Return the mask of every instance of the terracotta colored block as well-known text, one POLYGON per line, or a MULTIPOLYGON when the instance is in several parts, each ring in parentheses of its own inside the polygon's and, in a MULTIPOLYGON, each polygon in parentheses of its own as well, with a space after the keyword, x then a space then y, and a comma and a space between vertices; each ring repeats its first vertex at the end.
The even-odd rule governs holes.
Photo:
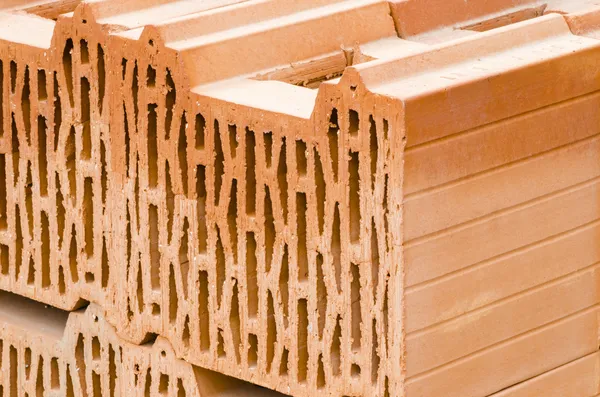
MULTIPOLYGON (((595 32, 598 6, 589 1, 501 1, 267 0, 35 1, 13 0, 0 7, 0 289, 73 312, 65 326, 84 327, 85 375, 73 375, 94 396, 94 382, 110 384, 110 363, 103 346, 98 364, 94 359, 94 337, 132 353, 144 366, 137 378, 116 377, 140 393, 175 395, 178 382, 163 379, 180 378, 191 395, 212 394, 199 373, 216 370, 224 388, 241 386, 235 378, 298 397, 321 393, 333 396, 488 396, 493 393, 561 383, 556 371, 597 351, 599 176, 598 106, 600 43, 595 32), (166 359, 155 352, 170 344, 166 359), (90 324, 90 312, 102 319, 90 324)), ((76 336, 68 335, 46 344, 60 362, 79 367, 76 336)), ((14 311, 6 317, 29 345, 32 320, 14 311)), ((588 372, 564 390, 584 390, 595 371, 588 372)), ((13 371, 28 373, 7 355, 9 389, 13 371)), ((60 363, 62 377, 73 371, 60 363)), ((51 384, 39 392, 52 395, 51 384)), ((33 380, 27 392, 38 393, 33 380)), ((86 395, 75 385, 74 395, 86 395)))

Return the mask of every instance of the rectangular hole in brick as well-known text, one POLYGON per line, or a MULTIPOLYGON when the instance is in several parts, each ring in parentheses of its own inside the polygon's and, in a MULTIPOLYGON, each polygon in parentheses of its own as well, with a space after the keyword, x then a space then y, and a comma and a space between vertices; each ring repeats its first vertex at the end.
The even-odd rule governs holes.
POLYGON ((64 267, 60 266, 58 268, 58 284, 59 294, 63 295, 66 291, 65 277, 63 268, 64 267))
POLYGON ((317 389, 322 389, 324 388, 326 384, 326 380, 323 361, 323 357, 321 353, 318 358, 317 379, 317 389))
POLYGON ((156 112, 157 104, 148 104, 148 128, 147 145, 148 167, 148 178, 150 187, 155 188, 158 183, 158 152, 157 129, 157 114, 156 112))
POLYGON ((159 381, 159 385, 158 389, 159 393, 165 395, 168 393, 169 381, 169 376, 161 373, 160 376, 159 381))
POLYGON ((56 197, 56 216, 58 231, 58 235, 59 247, 62 247, 62 243, 64 239, 65 221, 66 214, 66 210, 64 204, 64 200, 61 188, 59 173, 57 171, 55 175, 56 197))
POLYGON ((166 72, 166 76, 167 94, 165 100, 166 111, 165 120, 165 139, 169 140, 173 116, 173 111, 176 100, 176 90, 174 82, 172 78, 170 70, 167 68, 166 72))
POLYGON ((154 87, 156 84, 156 69, 154 68, 150 65, 148 65, 147 71, 146 76, 147 74, 146 81, 146 85, 149 87, 154 87))
MULTIPOLYGON (((384 235, 387 236, 389 235, 389 223, 388 218, 389 214, 388 207, 388 186, 389 178, 388 174, 385 175, 384 184, 384 189, 382 209, 383 209, 384 229, 384 235)), ((386 246, 388 246, 388 241, 386 236, 386 246)))
POLYGON ((236 157, 236 151, 238 146, 237 133, 237 126, 234 124, 229 124, 228 127, 228 133, 231 157, 234 158, 236 157))
POLYGON ((359 116, 358 112, 350 108, 349 113, 349 132, 351 136, 357 136, 359 131, 359 116))
POLYGON ((42 116, 38 116, 38 121, 37 125, 38 133, 38 163, 39 177, 40 193, 43 197, 48 195, 48 172, 47 149, 47 124, 46 119, 42 116))
POLYGON ((205 140, 206 120, 202 114, 198 113, 195 118, 195 148, 199 150, 203 149, 205 144, 205 140))
POLYGON ((149 205, 149 241, 151 284, 152 290, 158 290, 160 287, 160 260, 159 237, 159 230, 158 207, 154 205, 149 205))
POLYGON ((110 268, 108 260, 107 245, 106 237, 103 236, 102 241, 102 245, 101 268, 101 282, 102 288, 106 288, 108 285, 108 281, 110 277, 110 268))
POLYGON ((361 331, 362 323, 361 300, 361 292, 360 271, 358 265, 351 263, 351 274, 352 278, 351 285, 351 322, 352 326, 351 330, 352 344, 352 350, 357 352, 360 348, 362 335, 361 331))
POLYGON ((379 279, 379 274, 380 260, 378 240, 377 231, 374 218, 372 218, 371 229, 371 270, 372 292, 375 302, 376 300, 377 290, 379 279))
POLYGON ((298 302, 298 327, 297 331, 298 345, 298 382, 302 383, 306 382, 308 369, 308 361, 309 357, 308 348, 308 316, 307 299, 300 299, 298 302))
POLYGON ((29 236, 33 239, 34 227, 34 220, 33 197, 33 188, 32 165, 32 161, 27 161, 27 169, 25 191, 25 197, 26 213, 28 222, 28 226, 29 236))
POLYGON ((125 80, 126 76, 127 66, 127 59, 123 58, 122 57, 121 64, 121 72, 122 80, 125 80))
POLYGON ((249 317, 254 318, 258 315, 258 291, 257 258, 257 245, 255 235, 253 232, 246 232, 246 275, 248 307, 248 313, 249 317))
POLYGON ((339 158, 339 130, 338 113, 336 108, 333 108, 331 114, 329 121, 328 130, 328 142, 330 155, 335 182, 338 180, 339 158))
POLYGON ((200 347, 201 351, 206 351, 210 349, 210 329, 209 331, 210 323, 209 296, 209 290, 208 271, 199 271, 198 309, 200 339, 200 347))
POLYGON ((245 144, 246 154, 246 214, 254 214, 256 211, 256 177, 255 138, 254 132, 246 128, 246 139, 245 144))
POLYGON ((148 368, 146 372, 144 388, 144 397, 151 397, 151 390, 152 381, 151 368, 148 368))
POLYGON ((6 176, 7 178, 6 169, 6 156, 3 152, 0 156, 0 230, 6 230, 8 226, 7 219, 7 190, 8 186, 6 176))
POLYGON ((77 184, 76 185, 77 165, 76 157, 75 136, 76 132, 74 126, 71 126, 69 134, 66 142, 65 149, 65 155, 67 166, 67 171, 69 183, 69 191, 70 197, 73 202, 76 202, 77 184))
POLYGON ((307 174, 307 146, 305 142, 301 140, 296 140, 296 154, 297 172, 299 176, 303 176, 307 174))
POLYGON ((270 168, 272 163, 273 145, 273 133, 270 131, 266 131, 268 132, 264 132, 263 136, 264 142, 265 158, 266 168, 270 168))
POLYGON ((58 358, 54 356, 51 360, 50 371, 50 383, 51 389, 56 390, 60 388, 60 380, 59 369, 58 358))
POLYGON ((313 152, 315 161, 315 188, 317 211, 317 221, 319 229, 319 233, 322 234, 324 230, 325 214, 326 187, 324 173, 321 158, 316 148, 313 148, 313 152))
POLYGON ((45 211, 41 211, 41 253, 42 267, 41 271, 42 275, 42 287, 45 288, 49 287, 51 282, 50 277, 50 239, 49 220, 48 215, 45 211))
POLYGON ((180 377, 177 381, 177 397, 186 397, 186 392, 184 387, 183 382, 181 378, 180 377))
POLYGON ((91 272, 86 272, 85 275, 85 280, 87 284, 91 284, 92 283, 95 281, 95 277, 93 273, 91 272))
POLYGON ((187 298, 188 296, 188 281, 190 264, 189 253, 188 241, 189 237, 189 224, 188 219, 186 216, 184 219, 182 232, 179 249, 179 262, 184 296, 187 298))
POLYGON ((32 352, 30 348, 26 347, 24 351, 24 358, 25 376, 28 381, 30 378, 31 372, 32 356, 32 352))
POLYGON ((206 206, 207 197, 206 184, 206 167, 203 165, 197 165, 196 170, 196 197, 197 211, 198 237, 198 253, 207 253, 208 238, 206 206))
POLYGON ((351 375, 353 378, 357 378, 360 377, 361 371, 361 370, 360 366, 356 364, 352 364, 351 367, 351 375))
POLYGON ((360 238, 360 224, 361 220, 360 207, 360 192, 359 185, 360 187, 359 174, 359 153, 350 151, 349 174, 349 198, 350 234, 350 240, 354 243, 358 242, 360 238))
POLYGON ((188 173, 187 150, 187 138, 186 134, 187 124, 185 111, 182 116, 181 121, 178 140, 178 153, 179 169, 181 174, 181 178, 183 189, 184 195, 188 195, 188 173))
POLYGON ((105 146, 104 141, 100 141, 100 145, 101 179, 101 192, 102 204, 106 204, 107 191, 108 187, 108 177, 106 157, 106 150, 105 146))
POLYGON ((168 160, 165 163, 166 198, 167 218, 167 234, 168 242, 171 243, 173 231, 174 211, 175 195, 173 189, 171 178, 170 166, 168 160))
POLYGON ((374 318, 372 321, 372 341, 371 364, 371 380, 372 384, 376 384, 378 379, 379 366, 380 362, 380 358, 378 352, 378 337, 377 332, 376 321, 374 318))
POLYGON ((31 113, 30 90, 30 80, 29 67, 25 67, 24 81, 22 90, 21 105, 21 109, 25 133, 28 144, 31 144, 31 113))
POLYGON ((15 278, 18 279, 20 274, 20 269, 22 264, 23 238, 20 212, 20 208, 17 204, 15 207, 15 225, 16 223, 15 231, 16 235, 15 244, 15 278))
POLYGON ((238 285, 236 280, 234 283, 232 295, 230 315, 229 316, 229 324, 232 337, 234 351, 238 365, 241 361, 241 356, 240 352, 241 346, 241 339, 240 316, 239 298, 238 285))
POLYGON ((325 283, 325 278, 323 270, 323 255, 320 253, 317 254, 316 262, 317 278, 316 277, 317 287, 317 298, 318 320, 318 333, 320 340, 323 336, 323 332, 326 320, 327 308, 328 302, 327 289, 325 283))
POLYGON ((265 185, 264 212, 264 226, 265 240, 264 244, 265 250, 265 271, 268 272, 270 271, 272 265, 274 249, 275 237, 276 232, 275 227, 272 202, 269 187, 265 185))
MULTIPOLYGON (((138 127, 139 109, 138 97, 139 91, 138 68, 137 61, 136 60, 133 72, 131 91, 132 93, 134 109, 134 129, 138 127)), ((156 109, 156 103, 151 105, 156 109)))
POLYGON ((286 139, 283 137, 280 151, 279 160, 277 171, 277 175, 278 185, 280 197, 280 202, 283 213, 284 222, 287 223, 288 209, 288 191, 287 170, 286 139))
POLYGON ((81 38, 80 43, 80 48, 81 64, 85 64, 89 63, 90 56, 89 55, 89 50, 87 41, 81 38))
POLYGON ((183 344, 186 349, 189 348, 190 342, 190 328, 189 324, 190 320, 189 321, 189 316, 186 316, 184 321, 184 325, 182 335, 182 340, 183 344))
POLYGON ((15 61, 11 61, 10 64, 10 83, 11 93, 16 93, 16 87, 17 69, 17 65, 15 61))
POLYGON ((169 269, 169 320, 172 325, 177 318, 178 306, 178 296, 176 287, 175 274, 173 264, 170 264, 169 269))
POLYGON ((77 256, 78 251, 77 248, 77 243, 76 236, 75 225, 73 225, 71 235, 69 250, 69 263, 71 276, 73 283, 77 283, 79 279, 79 276, 77 264, 78 263, 77 256))
POLYGON ((74 391, 73 381, 72 380, 70 366, 68 363, 66 366, 66 381, 65 379, 66 387, 66 396, 69 397, 73 397, 75 396, 74 391))
POLYGON ((91 177, 86 177, 84 181, 84 191, 83 214, 83 218, 85 221, 85 249, 88 258, 93 257, 94 253, 94 217, 93 194, 93 182, 91 177))
POLYGON ((97 56, 98 56, 97 60, 98 82, 98 109, 102 114, 106 85, 106 72, 104 52, 103 48, 99 43, 97 46, 97 56))
POLYGON ((281 266, 279 281, 279 288, 281 296, 282 302, 282 309, 284 317, 284 324, 287 328, 288 322, 289 293, 289 258, 287 244, 284 247, 284 251, 281 266))
POLYGON ((12 344, 9 348, 9 397, 17 397, 18 390, 17 388, 19 383, 18 380, 18 366, 19 368, 18 361, 17 350, 12 344))
POLYGON ((159 304, 155 303, 153 303, 152 306, 152 315, 155 316, 160 316, 161 311, 160 306, 159 304))
POLYGON ((0 270, 3 275, 7 275, 9 270, 9 262, 10 258, 9 251, 9 246, 2 244, 0 244, 0 270))
POLYGON ((216 252, 216 261, 215 266, 216 282, 217 286, 216 290, 217 294, 217 302, 220 309, 221 306, 222 296, 225 279, 226 261, 224 249, 221 238, 221 234, 218 226, 216 229, 217 233, 216 252))
POLYGON ((248 368, 253 369, 257 367, 258 357, 258 339, 257 335, 253 334, 249 334, 248 339, 249 348, 248 351, 248 368))
POLYGON ((60 135, 60 129, 62 122, 62 107, 61 100, 59 95, 59 91, 58 82, 57 72, 54 72, 53 76, 54 104, 53 124, 54 140, 54 150, 56 151, 58 148, 59 139, 60 135))
POLYGON ((330 359, 332 370, 332 374, 336 377, 340 375, 341 371, 341 315, 337 315, 336 321, 334 330, 332 343, 330 349, 330 359))
POLYGON ((72 64, 73 62, 72 57, 74 45, 72 39, 68 38, 66 42, 63 52, 63 60, 62 58, 64 78, 66 82, 67 90, 71 107, 75 106, 74 105, 73 86, 73 70, 72 64))
POLYGON ((237 179, 232 179, 231 191, 230 196, 230 201, 227 214, 229 237, 231 244, 231 248, 233 255, 234 261, 237 265, 238 261, 238 241, 237 212, 238 207, 237 202, 237 179))
POLYGON ((45 70, 41 69, 39 69, 37 73, 37 86, 38 100, 41 101, 46 101, 48 97, 47 84, 46 74, 45 70))
POLYGON ((341 292, 341 227, 340 218, 339 203, 336 202, 334 209, 334 212, 332 229, 331 250, 333 266, 335 273, 335 277, 338 293, 341 292))
POLYGON ((35 381, 36 387, 36 397, 42 397, 44 393, 44 371, 43 373, 44 367, 44 360, 43 356, 39 356, 38 364, 37 373, 35 381))
POLYGON ((92 385, 93 397, 102 397, 101 378, 99 374, 94 371, 92 371, 92 385))
POLYGON ((384 141, 387 141, 388 139, 389 124, 387 119, 383 119, 383 131, 384 135, 383 137, 384 141))
POLYGON ((284 347, 280 363, 279 374, 280 376, 284 376, 288 375, 289 370, 288 367, 289 355, 289 351, 285 348, 284 347))
POLYGON ((267 368, 267 373, 270 373, 272 363, 274 358, 275 350, 275 344, 277 340, 277 328, 274 310, 274 303, 273 296, 270 290, 268 290, 267 299, 267 339, 266 346, 267 368))
POLYGON ((19 168, 20 162, 20 143, 18 135, 18 130, 16 125, 15 116, 13 112, 11 115, 11 129, 12 137, 11 135, 12 151, 13 178, 14 185, 16 185, 18 181, 20 172, 19 168))
POLYGON ((33 286, 35 282, 35 273, 36 271, 33 258, 34 257, 30 256, 29 259, 28 273, 27 284, 31 286, 33 286))
POLYGON ((226 355, 226 353, 224 349, 224 344, 223 331, 222 329, 218 329, 217 342, 217 351, 218 357, 225 357, 226 355))
POLYGON ((101 357, 101 347, 99 339, 96 335, 92 339, 92 358, 95 360, 99 360, 101 357))
POLYGON ((214 148, 215 152, 214 175, 215 181, 214 185, 215 189, 215 195, 214 199, 215 207, 219 205, 221 189, 223 180, 224 170, 224 155, 222 147, 219 124, 216 119, 214 122, 214 148))
POLYGON ((90 100, 90 85, 87 78, 83 77, 81 80, 81 87, 80 91, 81 97, 81 113, 82 133, 81 143, 82 141, 81 156, 84 159, 91 159, 92 144, 90 119, 91 115, 90 100))
POLYGON ((124 130, 123 128, 124 133, 125 165, 125 172, 128 177, 130 174, 130 141, 128 117, 125 104, 123 104, 123 114, 124 130))
POLYGON ((296 193, 296 211, 297 217, 296 222, 297 230, 297 255, 298 277, 298 281, 308 280, 308 256, 307 241, 308 237, 307 234, 307 199, 305 193, 296 193))
POLYGON ((376 177, 378 157, 378 152, 377 129, 376 124, 374 120, 372 115, 369 116, 370 128, 370 146, 371 168, 371 187, 374 191, 375 187, 376 177))
POLYGON ((4 133, 4 99, 4 64, 1 59, 0 62, 0 137, 3 137, 4 133))
POLYGON ((388 306, 389 308, 388 301, 388 285, 385 285, 385 287, 383 299, 384 299, 383 304, 382 316, 383 322, 383 339, 385 343, 389 346, 388 336, 389 334, 389 318, 388 320, 389 311, 388 306))
POLYGON ((116 379, 117 377, 115 351, 112 344, 109 344, 109 360, 108 365, 109 387, 109 397, 114 397, 116 390, 116 379))

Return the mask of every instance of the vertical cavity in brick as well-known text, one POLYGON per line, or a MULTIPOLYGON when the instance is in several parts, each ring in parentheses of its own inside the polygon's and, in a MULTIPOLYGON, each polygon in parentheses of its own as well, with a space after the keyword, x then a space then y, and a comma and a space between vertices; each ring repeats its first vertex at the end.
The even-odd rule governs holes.
POLYGON ((380 359, 378 351, 378 343, 377 324, 375 318, 372 321, 372 341, 371 364, 371 380, 372 384, 376 384, 378 379, 380 359))
POLYGON ((352 278, 351 285, 351 326, 352 348, 353 351, 358 351, 360 348, 362 335, 361 330, 362 324, 361 301, 361 292, 360 271, 358 265, 351 263, 351 274, 352 278))
POLYGON ((56 197, 56 215, 58 230, 58 235, 59 247, 62 247, 62 243, 64 238, 65 222, 66 213, 65 212, 64 200, 61 188, 60 177, 57 171, 55 175, 56 197))
POLYGON ((0 137, 4 137, 4 95, 4 64, 2 60, 0 60, 0 137))
POLYGON ((8 245, 0 244, 0 271, 3 275, 7 275, 9 272, 9 266, 10 256, 9 247, 8 245))
POLYGON ((265 158, 266 168, 270 168, 272 163, 273 143, 273 135, 271 131, 268 131, 263 134, 264 142, 265 158))
POLYGON ((339 376, 341 371, 341 315, 337 315, 336 321, 331 344, 330 351, 330 360, 332 368, 332 372, 334 376, 339 376))
POLYGON ((86 176, 84 183, 84 197, 83 218, 85 221, 85 242, 87 257, 89 258, 93 257, 94 253, 94 217, 93 194, 93 185, 92 178, 86 176))
POLYGON ((281 361, 280 359, 279 376, 283 376, 288 374, 288 366, 289 352, 288 350, 284 348, 282 354, 281 361))
POLYGON ((313 152, 315 161, 315 187, 317 210, 317 221, 319 229, 319 233, 322 234, 324 229, 325 213, 326 187, 324 173, 321 158, 316 148, 313 148, 313 152))
POLYGON ((38 116, 38 161, 40 192, 41 196, 47 196, 48 192, 48 172, 46 140, 47 140, 47 125, 46 120, 43 116, 38 116))
POLYGON ((325 283, 325 279, 323 269, 323 257, 321 253, 318 253, 316 260, 316 269, 317 273, 316 277, 317 287, 317 297, 318 319, 318 333, 320 340, 323 336, 323 332, 325 325, 326 321, 327 307, 328 302, 327 289, 325 283))
POLYGON ((230 310, 229 321, 230 330, 232 337, 233 346, 237 362, 239 364, 241 360, 240 347, 241 349, 241 339, 240 318, 239 297, 237 280, 234 283, 231 304, 230 310))
POLYGON ((73 88, 73 78, 72 55, 74 46, 72 39, 68 38, 66 42, 63 52, 63 60, 62 58, 63 65, 63 69, 65 81, 71 107, 75 106, 74 105, 73 88))
POLYGON ((154 68, 150 65, 148 65, 146 73, 146 85, 149 87, 155 87, 156 83, 156 69, 154 68))
POLYGON ((103 110, 103 105, 106 87, 106 72, 104 51, 102 46, 99 43, 97 46, 97 61, 98 83, 98 108, 101 114, 103 110))
POLYGON ((58 148, 59 139, 60 135, 60 129, 62 122, 62 108, 61 99, 59 94, 59 90, 57 72, 54 72, 53 77, 53 84, 54 106, 53 124, 54 140, 54 150, 56 151, 58 148))
POLYGON ((149 186, 153 188, 157 187, 158 181, 158 153, 157 130, 157 114, 156 112, 157 104, 148 104, 148 120, 147 143, 148 169, 148 174, 149 186))
POLYGON ((187 139, 186 134, 187 124, 185 111, 182 116, 181 121, 178 140, 178 155, 179 167, 181 175, 183 189, 184 195, 188 195, 188 173, 187 150, 187 139))
POLYGON ((184 295, 186 298, 188 295, 188 280, 190 263, 189 258, 188 236, 189 234, 189 223, 187 217, 185 217, 183 227, 180 243, 179 250, 179 258, 180 270, 182 279, 182 283, 184 295))
POLYGON ((46 101, 48 97, 47 84, 46 74, 45 70, 41 69, 39 69, 37 73, 37 86, 38 100, 41 102, 46 101))
POLYGON ((297 333, 298 343, 297 347, 298 349, 298 369, 297 378, 299 383, 303 383, 306 382, 308 369, 308 361, 309 357, 308 350, 308 316, 307 299, 300 299, 298 302, 298 324, 297 333))
POLYGON ((248 337, 248 342, 249 346, 248 353, 248 367, 252 369, 256 368, 258 360, 258 339, 257 335, 253 334, 249 334, 248 337))
POLYGON ((296 221, 297 231, 297 253, 298 275, 298 281, 308 280, 308 264, 307 235, 307 220, 306 216, 307 210, 307 199, 305 193, 296 193, 296 211, 297 217, 296 221))
POLYGON ((174 269, 173 264, 170 264, 169 269, 169 320, 172 325, 174 323, 177 317, 178 307, 178 296, 176 288, 175 273, 174 269))
POLYGON ((77 283, 79 279, 79 275, 77 265, 78 262, 77 257, 77 246, 75 226, 74 224, 72 227, 70 243, 69 250, 69 260, 70 270, 71 276, 73 283, 77 283))
POLYGON ((31 111, 30 88, 30 78, 29 67, 25 68, 23 87, 22 90, 21 106, 21 110, 25 131, 26 139, 28 144, 31 145, 31 111))
POLYGON ((228 127, 229 144, 230 148, 230 153, 232 158, 235 158, 238 145, 237 134, 237 126, 234 124, 229 124, 228 127))
POLYGON ((50 383, 51 389, 55 390, 60 388, 59 368, 58 359, 57 357, 53 357, 51 360, 50 369, 50 383))
POLYGON ((65 156, 67 165, 67 169, 69 184, 69 193, 72 201, 75 202, 77 197, 77 183, 76 185, 77 168, 75 140, 75 130, 74 126, 71 126, 65 147, 65 156))
POLYGON ((350 109, 349 112, 349 132, 351 136, 356 136, 358 135, 359 127, 359 115, 357 111, 350 109))
POLYGON ((317 389, 322 389, 324 388, 326 384, 325 371, 324 372, 323 356, 321 353, 318 358, 317 379, 317 389))
POLYGON ((338 292, 341 292, 341 227, 340 220, 339 203, 336 203, 334 209, 332 230, 331 247, 332 258, 335 275, 336 284, 338 292))
POLYGON ((90 159, 91 157, 92 144, 91 139, 91 132, 90 117, 91 113, 90 102, 90 84, 87 78, 83 77, 81 78, 80 97, 81 114, 82 134, 82 140, 81 157, 84 159, 90 159))
POLYGON ((224 157, 220 133, 219 124, 216 119, 214 122, 214 148, 215 152, 214 175, 215 180, 214 185, 214 199, 215 207, 219 205, 221 189, 223 180, 224 170, 224 157))
POLYGON ((197 113, 195 119, 195 148, 199 150, 204 148, 206 124, 206 121, 204 117, 201 113, 197 113))
POLYGON ((256 210, 256 170, 255 147, 255 136, 254 132, 246 128, 245 144, 246 154, 246 214, 254 214, 256 210))
POLYGON ((87 390, 86 377, 86 365, 84 351, 84 341, 83 334, 80 333, 78 336, 75 351, 75 361, 80 384, 83 390, 87 390))
POLYGON ((80 43, 80 51, 81 63, 84 64, 88 64, 90 58, 89 53, 89 49, 87 41, 81 38, 80 43))
POLYGON ((125 159, 125 171, 127 176, 131 175, 129 169, 130 167, 130 141, 129 128, 128 117, 125 104, 123 104, 123 111, 124 133, 124 137, 125 159))
POLYGON ((27 161, 27 170, 25 190, 25 204, 27 219, 28 229, 30 238, 33 238, 34 226, 33 191, 33 187, 32 170, 31 172, 32 165, 31 161, 27 161))
POLYGON ((280 203, 283 213, 284 222, 287 223, 288 209, 288 192, 287 171, 286 140, 283 136, 281 146, 278 166, 277 171, 278 186, 279 190, 280 199, 280 203))
POLYGON ((101 282, 102 288, 106 288, 108 285, 108 281, 110 277, 110 268, 108 260, 107 246, 106 237, 102 237, 102 243, 101 266, 101 282))
POLYGON ((138 127, 139 107, 138 97, 139 91, 138 68, 137 62, 136 60, 133 72, 131 91, 132 91, 133 102, 134 110, 134 130, 138 127))
POLYGON ((20 151, 20 143, 18 135, 18 130, 16 125, 15 116, 13 112, 11 118, 12 148, 12 152, 13 174, 14 178, 13 179, 14 185, 16 185, 18 181, 19 177, 20 151))
POLYGON ((277 332, 275 315, 274 308, 274 302, 272 292, 268 289, 267 300, 267 330, 266 351, 266 355, 267 361, 266 365, 267 373, 270 373, 272 363, 274 358, 275 350, 275 344, 277 341, 277 332))
POLYGON ((171 128, 173 116, 173 111, 176 100, 176 90, 174 82, 172 78, 170 70, 167 67, 166 72, 166 76, 167 94, 165 100, 166 113, 165 118, 165 139, 169 140, 171 128))
POLYGON ((296 140, 296 153, 297 173, 299 176, 303 176, 307 174, 308 163, 307 160, 307 147, 306 143, 302 140, 296 140))
POLYGON ((265 241, 264 245, 265 249, 265 271, 268 272, 270 271, 272 265, 274 249, 275 237, 275 226, 274 222, 273 209, 269 187, 265 185, 264 210, 264 225, 265 241))
POLYGON ((235 263, 238 263, 237 250, 238 252, 238 238, 237 234, 238 230, 237 225, 237 179, 232 179, 231 191, 230 195, 230 199, 227 216, 228 224, 229 238, 231 243, 231 247, 235 263))
POLYGON ((49 219, 46 211, 41 211, 41 244, 42 276, 42 287, 45 288, 50 286, 50 242, 49 219))
POLYGON ((207 198, 206 183, 206 167, 203 165, 197 165, 196 170, 196 193, 197 215, 197 224, 198 228, 197 232, 198 236, 198 253, 206 253, 208 242, 208 235, 206 213, 206 202, 207 198))
POLYGON ((216 277, 217 291, 217 303, 220 309, 222 301, 223 290, 225 279, 226 262, 224 249, 221 237, 221 233, 218 227, 216 229, 217 233, 216 252, 215 271, 216 277))
POLYGON ((168 160, 165 163, 165 179, 166 197, 167 219, 167 232, 168 242, 170 243, 172 238, 174 215, 174 208, 175 196, 172 185, 171 178, 170 166, 168 160))
POLYGON ((200 325, 199 334, 200 332, 200 347, 201 351, 206 351, 210 349, 210 333, 209 329, 210 323, 209 296, 209 291, 208 272, 204 271, 200 271, 199 274, 198 307, 198 314, 200 325))
POLYGON ((44 364, 44 360, 43 356, 39 356, 37 372, 35 381, 36 389, 36 397, 43 397, 44 391, 44 378, 43 374, 44 364))
POLYGON ((19 393, 17 388, 19 383, 18 374, 18 361, 17 350, 12 344, 9 348, 9 369, 8 367, 9 375, 9 397, 17 397, 19 393))
POLYGON ((380 260, 377 231, 374 218, 372 218, 371 231, 371 269, 372 291, 374 301, 376 301, 378 283, 379 281, 379 274, 380 260))
POLYGON ((35 272, 36 270, 34 265, 34 261, 32 256, 30 256, 29 259, 28 271, 27 276, 27 283, 29 286, 33 286, 35 282, 35 272))
POLYGON ((20 274, 21 264, 22 266, 23 244, 23 236, 22 231, 20 211, 20 208, 17 204, 15 207, 15 220, 16 224, 15 231, 16 235, 15 242, 15 278, 18 279, 20 274))
POLYGON ((108 187, 108 175, 106 157, 106 150, 105 146, 104 141, 100 140, 100 149, 101 183, 101 194, 102 204, 106 204, 107 191, 108 187))
POLYGON ((10 85, 11 93, 16 93, 16 87, 17 69, 17 65, 15 61, 14 60, 10 62, 10 85))
POLYGON ((333 172, 336 183, 338 179, 339 159, 339 134, 338 113, 336 108, 333 108, 331 114, 329 121, 328 132, 328 139, 329 149, 333 172))
POLYGON ((355 243, 359 241, 360 237, 360 220, 361 216, 360 212, 359 179, 359 153, 350 151, 349 174, 349 200, 350 232, 350 236, 351 242, 355 243))
POLYGON ((377 130, 375 121, 372 115, 369 116, 370 128, 370 147, 371 169, 371 187, 374 191, 375 187, 378 157, 378 149, 377 130))
POLYGON ((7 219, 7 191, 8 183, 7 185, 6 162, 6 156, 3 152, 0 155, 0 230, 6 230, 8 226, 7 219))
POLYGON ((149 242, 150 262, 151 286, 153 290, 158 290, 160 287, 160 260, 159 237, 159 230, 158 207, 155 205, 149 205, 149 242))
POLYGON ((284 247, 283 257, 282 259, 279 280, 279 287, 282 303, 282 309, 284 317, 284 324, 287 328, 288 320, 289 294, 289 258, 287 244, 284 247))

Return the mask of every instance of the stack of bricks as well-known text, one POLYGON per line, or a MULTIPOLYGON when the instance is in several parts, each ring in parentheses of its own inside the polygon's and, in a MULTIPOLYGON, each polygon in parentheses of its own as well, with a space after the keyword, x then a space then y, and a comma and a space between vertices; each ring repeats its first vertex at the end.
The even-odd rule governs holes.
POLYGON ((280 393, 301 397, 322 393, 331 396, 453 397, 600 396, 600 92, 600 1, 588 0, 3 0, 0 9, 0 396, 275 396, 280 393))

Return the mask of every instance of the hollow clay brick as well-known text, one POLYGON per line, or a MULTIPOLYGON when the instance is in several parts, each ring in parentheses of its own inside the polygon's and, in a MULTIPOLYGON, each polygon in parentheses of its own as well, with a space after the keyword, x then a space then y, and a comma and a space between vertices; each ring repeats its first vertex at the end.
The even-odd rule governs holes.
MULTIPOLYGON (((176 378, 192 385, 184 392, 204 397, 202 368, 295 396, 323 393, 333 396, 485 396, 561 384, 579 359, 585 373, 564 390, 584 390, 598 379, 598 272, 598 105, 600 45, 597 35, 599 8, 593 1, 331 0, 205 0, 11 1, 0 7, 0 288, 70 312, 65 335, 35 348, 57 358, 62 379, 84 360, 86 375, 71 375, 92 390, 94 382, 111 383, 107 343, 121 348, 140 362, 141 374, 117 377, 132 387, 146 384, 150 367, 152 393, 176 394, 176 378), (94 363, 95 335, 102 345, 100 363, 94 363), (78 333, 83 334, 84 358, 77 354, 78 333), (170 345, 166 360, 156 353, 170 345), (161 369, 170 380, 163 390, 161 369)), ((30 342, 32 332, 13 310, 14 322, 27 331, 2 331, 19 337, 17 358, 30 342)), ((28 372, 7 355, 4 373, 28 372)), ((233 379, 222 378, 223 388, 238 385, 233 379)), ((36 380, 31 381, 29 395, 36 393, 36 380)))

